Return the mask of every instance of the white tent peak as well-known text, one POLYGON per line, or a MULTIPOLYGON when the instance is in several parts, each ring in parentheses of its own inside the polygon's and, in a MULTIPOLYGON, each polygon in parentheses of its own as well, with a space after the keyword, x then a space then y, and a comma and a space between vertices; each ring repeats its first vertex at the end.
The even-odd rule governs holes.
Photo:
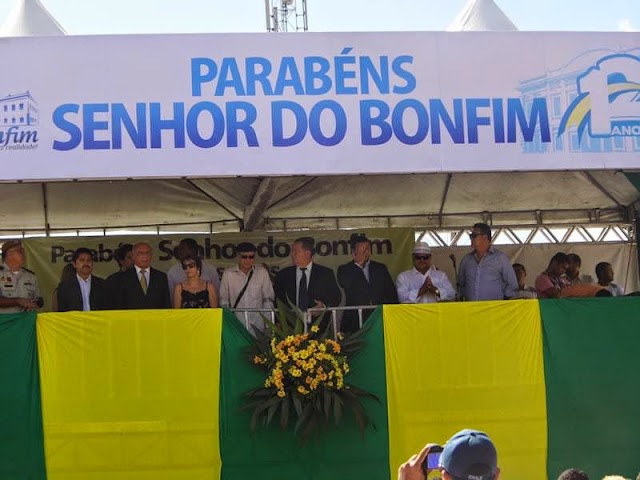
POLYGON ((16 4, 0 28, 0 37, 40 36, 51 35, 66 35, 66 31, 48 11, 39 0, 17 0, 16 4))
POLYGON ((515 25, 493 0, 469 0, 451 24, 447 27, 446 31, 517 31, 518 29, 515 25))

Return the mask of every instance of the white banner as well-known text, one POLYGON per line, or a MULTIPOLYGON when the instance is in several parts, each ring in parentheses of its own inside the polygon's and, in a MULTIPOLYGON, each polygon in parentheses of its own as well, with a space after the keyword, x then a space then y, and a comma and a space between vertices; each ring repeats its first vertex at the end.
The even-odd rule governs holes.
POLYGON ((640 162, 640 33, 422 33, 228 34, 1 38, 0 53, 4 67, 0 88, 0 181, 144 177, 302 175, 381 173, 639 168, 640 162))

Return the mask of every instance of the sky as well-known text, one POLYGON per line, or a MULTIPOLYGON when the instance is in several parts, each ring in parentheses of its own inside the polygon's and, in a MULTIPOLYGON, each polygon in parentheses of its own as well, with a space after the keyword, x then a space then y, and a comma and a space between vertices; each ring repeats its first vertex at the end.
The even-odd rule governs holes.
MULTIPOLYGON (((39 0, 70 34, 177 33, 260 32, 266 30, 264 0, 39 0)), ((309 30, 319 32, 336 31, 433 31, 444 30, 466 4, 466 0, 307 0, 309 30)), ((640 0, 495 0, 498 5, 520 30, 535 31, 640 31, 640 0)), ((19 0, 0 0, 0 24, 4 22, 10 11, 19 0)))

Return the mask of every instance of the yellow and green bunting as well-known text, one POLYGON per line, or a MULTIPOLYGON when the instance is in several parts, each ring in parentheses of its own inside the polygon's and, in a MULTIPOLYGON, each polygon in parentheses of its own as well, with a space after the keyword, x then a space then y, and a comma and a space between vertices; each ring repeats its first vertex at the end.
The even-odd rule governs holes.
POLYGON ((78 313, 0 315, 0 479, 67 480, 307 479, 312 480, 394 480, 399 465, 428 442, 443 442, 455 431, 467 427, 486 430, 497 444, 502 479, 555 479, 566 467, 582 468, 594 479, 614 472, 634 479, 640 469, 640 414, 640 359, 636 346, 640 337, 640 298, 455 303, 431 305, 398 305, 381 307, 370 317, 365 346, 352 358, 349 382, 376 395, 378 400, 364 400, 372 424, 362 437, 348 413, 342 425, 329 427, 322 437, 301 446, 291 427, 283 432, 276 424, 250 432, 250 412, 241 409, 245 393, 263 383, 263 373, 245 359, 252 338, 231 312, 218 310, 83 312, 78 313))

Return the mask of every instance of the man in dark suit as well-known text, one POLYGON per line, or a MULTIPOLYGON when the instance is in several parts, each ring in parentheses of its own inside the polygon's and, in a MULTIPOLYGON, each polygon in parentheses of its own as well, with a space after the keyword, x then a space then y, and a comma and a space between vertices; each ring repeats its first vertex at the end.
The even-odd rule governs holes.
POLYGON ((108 276, 105 280, 111 303, 115 305, 118 301, 119 289, 121 285, 121 275, 126 271, 133 267, 133 245, 129 243, 122 243, 114 252, 114 258, 118 264, 119 270, 108 276))
POLYGON ((72 264, 75 270, 76 274, 72 277, 60 283, 57 290, 58 311, 62 312, 69 311, 85 311, 104 310, 110 308, 108 291, 104 280, 92 274, 93 270, 93 260, 92 253, 89 249, 81 247, 75 250, 72 256, 72 264))
MULTIPOLYGON (((371 252, 371 242, 365 235, 352 235, 351 240, 351 245, 353 261, 339 267, 337 273, 338 282, 344 290, 346 298, 346 306, 354 306, 392 304, 398 303, 397 290, 386 265, 370 260, 371 252)), ((341 325, 341 330, 346 333, 355 332, 359 327, 359 316, 357 310, 349 310, 344 312, 341 325)), ((363 322, 372 313, 373 309, 363 310, 363 322)))
POLYGON ((152 253, 152 248, 147 242, 140 242, 133 246, 133 253, 134 267, 122 273, 120 278, 121 282, 118 297, 118 309, 160 309, 171 308, 167 278, 166 274, 151 267, 152 253))
MULTIPOLYGON (((314 246, 314 240, 310 237, 301 237, 292 242, 291 255, 294 265, 280 270, 275 276, 275 296, 286 304, 292 303, 296 305, 303 311, 312 308, 322 308, 339 306, 341 299, 341 293, 332 270, 328 268, 313 262, 314 246)), ((320 325, 320 329, 325 329, 330 319, 330 314, 325 314, 320 325)))

